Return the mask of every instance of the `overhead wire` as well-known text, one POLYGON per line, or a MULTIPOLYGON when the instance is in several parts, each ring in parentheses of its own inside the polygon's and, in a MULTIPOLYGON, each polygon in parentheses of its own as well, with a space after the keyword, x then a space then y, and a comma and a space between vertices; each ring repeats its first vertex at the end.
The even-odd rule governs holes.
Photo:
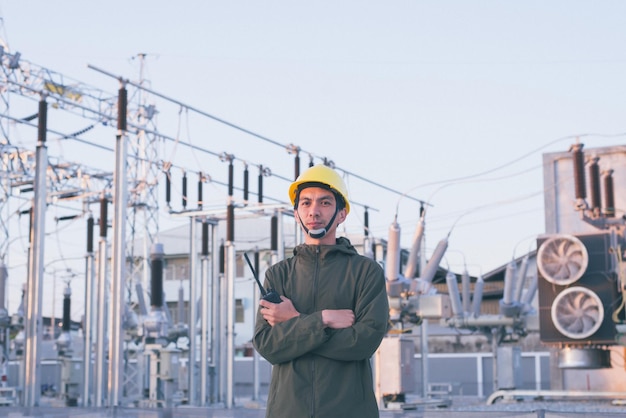
MULTIPOLYGON (((506 163, 484 171, 470 175, 442 181, 430 182, 417 187, 424 187, 430 185, 442 184, 442 186, 436 189, 429 197, 427 201, 432 202, 434 195, 443 189, 455 185, 471 182, 496 181, 521 175, 529 172, 541 166, 537 166, 515 173, 497 178, 485 179, 477 178, 505 168, 526 158, 531 155, 556 143, 568 139, 574 139, 577 141, 584 137, 598 136, 599 137, 614 137, 625 136, 624 132, 617 134, 590 134, 568 135, 547 143, 506 163)), ((533 198, 541 195, 545 195, 546 190, 545 188, 540 191, 519 197, 477 206, 462 212, 454 221, 447 235, 449 236, 464 216, 489 207, 504 205, 533 198)), ((567 178, 563 178, 558 182, 561 184, 566 181, 570 181, 571 177, 567 178)), ((481 223, 490 222, 495 218, 490 218, 490 220, 481 221, 481 223)), ((396 217, 397 214, 400 198, 396 207, 396 217)), ((532 211, 530 210, 524 212, 527 213, 532 211)), ((446 216, 452 216, 451 213, 446 216)), ((553 187, 557 187, 556 183, 553 187)))
MULTIPOLYGON (((418 187, 423 187, 430 185, 443 184, 443 186, 436 190, 431 196, 428 201, 430 201, 435 193, 447 187, 460 183, 490 181, 495 181, 516 176, 532 170, 533 168, 520 172, 498 178, 471 180, 477 177, 493 172, 506 167, 525 158, 534 153, 555 143, 568 139, 585 137, 593 135, 596 136, 613 137, 625 135, 623 134, 615 134, 611 135, 603 134, 582 134, 578 135, 571 135, 557 139, 546 144, 507 163, 482 172, 454 179, 443 181, 432 182, 424 184, 418 187), (457 183, 453 183, 456 179, 457 183)), ((181 118, 180 116, 177 137, 173 139, 154 131, 151 132, 160 138, 172 140, 176 145, 181 142, 193 150, 199 150, 222 158, 224 154, 217 154, 201 147, 196 146, 189 141, 187 142, 181 141, 179 136, 180 132, 181 118)), ((60 135, 60 139, 72 139, 90 145, 96 146, 113 152, 113 149, 79 138, 78 135, 92 129, 94 125, 91 125, 86 128, 71 134, 66 134, 56 133, 60 135)), ((35 125, 20 119, 14 118, 8 115, 0 115, 16 122, 33 126, 35 125)), ((343 170, 347 174, 366 181, 368 180, 353 173, 343 170)), ((188 125, 188 108, 184 108, 187 118, 188 125)), ((183 109, 182 106, 179 112, 179 117, 183 109)), ((243 164, 249 164, 245 160, 243 164)), ((285 180, 290 181, 290 179, 282 178, 285 180)), ((471 212, 479 209, 474 208, 471 212)), ((278 144, 276 141, 271 142, 278 144)), ((213 180, 213 182, 220 183, 213 180)), ((484 204, 481 208, 486 206, 484 204)))
MULTIPOLYGON (((615 137, 626 136, 626 133, 609 134, 589 133, 585 133, 581 134, 563 136, 548 142, 539 147, 532 150, 522 155, 502 164, 496 166, 487 170, 472 174, 448 179, 429 182, 418 185, 408 190, 405 194, 407 194, 420 188, 442 184, 446 187, 449 183, 451 185, 463 182, 495 172, 508 167, 532 155, 557 143, 567 140, 579 140, 580 138, 593 137, 615 137)), ((404 193, 398 200, 396 207, 396 214, 397 214, 400 201, 404 195, 404 193)), ((431 195, 427 201, 430 202, 431 195)))
POLYGON ((524 170, 514 173, 494 178, 478 179, 466 179, 455 182, 446 183, 441 186, 434 191, 429 195, 428 201, 433 201, 434 195, 443 189, 448 187, 457 185, 462 184, 472 183, 491 182, 499 181, 516 177, 525 174, 543 167, 539 164, 538 166, 534 166, 524 170))
MULTIPOLYGON (((222 158, 224 154, 218 154, 199 146, 180 140, 180 137, 172 138, 154 131, 148 129, 146 132, 158 135, 159 137, 173 142, 176 144, 182 144, 188 147, 217 157, 222 158)), ((47 127, 47 131, 59 135, 59 139, 70 139, 114 153, 114 148, 98 144, 94 142, 82 139, 75 134, 65 134, 47 127)), ((37 128, 36 124, 12 117, 10 115, 0 114, 0 118, 6 118, 21 124, 37 128)), ((170 162, 161 161, 156 164, 162 164, 161 169, 165 166, 170 167, 174 167, 184 169, 182 166, 173 164, 170 162)), ((134 155, 128 156, 133 159, 142 160, 147 163, 153 164, 156 162, 134 155)), ((211 183, 219 184, 223 186, 227 186, 227 183, 221 182, 212 178, 211 183)), ((292 181, 288 179, 270 172, 272 176, 287 181, 292 181)), ((283 200, 266 197, 270 200, 277 202, 282 202, 283 200)), ((187 171, 198 174, 201 172, 187 171)), ((241 188, 235 187, 236 190, 242 190, 241 188)), ((243 160, 239 159, 241 161, 248 163, 243 160)))
MULTIPOLYGON (((545 195, 548 189, 544 188, 543 189, 518 197, 498 201, 480 205, 460 212, 460 215, 456 215, 452 212, 444 216, 448 217, 455 216, 456 218, 448 234, 449 235, 462 218, 472 213, 482 209, 504 205, 507 205, 536 197, 545 195)), ((558 182, 550 187, 552 190, 572 180, 573 176, 570 176, 561 178, 558 182)), ((442 219, 442 217, 441 216, 434 218, 437 220, 442 219)), ((434 220, 431 217, 431 222, 434 220)), ((518 175, 521 173, 515 173, 518 175)), ((510 214, 506 215, 510 217, 510 214)))
MULTIPOLYGON (((148 88, 138 83, 129 80, 125 80, 126 83, 135 87, 143 90, 162 99, 178 105, 183 106, 189 110, 239 131, 271 144, 282 148, 286 150, 290 153, 296 153, 303 152, 322 160, 326 163, 330 164, 336 169, 344 173, 354 177, 360 180, 395 194, 401 194, 401 192, 350 171, 337 166, 333 162, 329 162, 326 157, 319 156, 313 152, 307 151, 298 146, 291 144, 284 144, 236 124, 189 105, 148 88)), ((120 79, 120 77, 92 65, 88 65, 88 68, 92 69, 113 78, 120 79)), ((409 196, 410 199, 415 200, 421 203, 427 203, 422 200, 409 196)), ((293 181, 293 179, 286 179, 289 181, 293 181)))
MULTIPOLYGON (((97 110, 84 106, 79 103, 65 99, 64 97, 54 96, 55 100, 68 104, 72 106, 100 117, 99 121, 104 122, 113 122, 116 118, 112 115, 108 115, 97 110)), ((176 142, 176 138, 172 138, 159 132, 128 121, 128 127, 136 130, 129 133, 137 134, 141 131, 155 135, 158 138, 165 139, 176 142)), ((192 150, 197 150, 222 159, 223 153, 218 153, 205 148, 200 147, 178 139, 178 143, 184 145, 192 150)), ((8 80, 9 84, 14 84, 23 89, 28 90, 35 94, 41 94, 41 92, 27 85, 16 82, 12 80, 8 80)), ((267 173, 274 177, 282 179, 290 182, 292 179, 279 175, 273 172, 268 168, 267 173)), ((15 118, 11 117, 9 118, 19 123, 25 123, 30 126, 38 126, 15 118)), ((195 109, 178 101, 173 101, 184 108, 195 109)), ((132 84, 138 87, 137 83, 126 82, 132 84)), ((141 87, 147 91, 152 93, 151 90, 141 87)), ((233 157, 236 160, 243 160, 233 157)), ((5 116, 9 115, 0 115, 0 117, 5 116)), ((263 165, 258 164, 259 168, 263 165)))
MULTIPOLYGON (((166 96, 144 86, 143 83, 138 83, 128 80, 124 80, 120 77, 116 76, 94 66, 88 65, 88 67, 102 73, 123 81, 124 84, 131 85, 148 93, 178 105, 188 111, 190 110, 230 127, 282 148, 287 149, 290 154, 294 150, 297 152, 307 152, 311 158, 315 157, 323 160, 325 164, 331 164, 338 170, 346 174, 378 187, 396 194, 401 194, 398 191, 345 169, 335 166, 333 162, 324 157, 319 156, 311 152, 305 151, 291 144, 287 145, 281 143, 225 120, 166 96)), ((106 115, 74 101, 70 101, 61 96, 54 96, 55 100, 65 103, 80 109, 100 116, 100 121, 114 119, 113 115, 106 115)), ((178 143, 184 144, 192 150, 199 150, 221 158, 224 153, 218 154, 207 149, 195 146, 193 144, 184 142, 179 140, 178 143)), ((150 132, 160 138, 172 140, 172 139, 158 132, 149 130, 129 123, 129 125, 146 132, 150 132)), ((36 94, 41 92, 27 85, 22 84, 9 79, 9 82, 36 94)), ((272 176, 290 182, 294 179, 278 175, 265 166, 266 168, 265 172, 272 176)), ((424 203, 421 199, 410 197, 408 198, 424 203)), ((259 167, 264 167, 260 164, 255 164, 259 167)), ((358 202, 353 202, 358 205, 363 205, 358 202)), ((73 138, 72 134, 67 136, 73 138)))
MULTIPOLYGON (((466 182, 474 178, 482 176, 506 167, 523 159, 555 143, 568 139, 595 136, 615 137, 625 135, 621 133, 612 135, 586 133, 588 134, 570 135, 559 138, 506 163, 485 171, 466 176, 440 181, 423 184, 404 193, 401 193, 357 174, 339 167, 334 167, 346 174, 391 192, 396 193, 401 195, 400 199, 407 197, 409 193, 419 187, 447 183, 440 190, 445 187, 451 182, 466 182)), ((127 80, 126 83, 134 86, 160 98, 175 103, 184 108, 188 119, 188 113, 190 110, 252 136, 274 145, 293 150, 297 152, 305 152, 312 156, 319 158, 316 154, 302 149, 291 144, 287 145, 279 142, 238 125, 188 105, 159 93, 140 84, 127 80)), ((187 144, 192 150, 200 150, 216 156, 222 156, 208 150, 194 145, 189 140, 187 144)), ((119 78, 96 67, 89 65, 88 67, 95 70, 113 77, 119 78)), ((420 199, 414 199, 423 204, 429 205, 429 201, 425 201, 420 199)), ((161 138, 168 138, 159 133, 156 133, 161 138)), ((289 182, 293 179, 283 178, 289 182)), ((326 161, 326 157, 322 158, 326 161)))

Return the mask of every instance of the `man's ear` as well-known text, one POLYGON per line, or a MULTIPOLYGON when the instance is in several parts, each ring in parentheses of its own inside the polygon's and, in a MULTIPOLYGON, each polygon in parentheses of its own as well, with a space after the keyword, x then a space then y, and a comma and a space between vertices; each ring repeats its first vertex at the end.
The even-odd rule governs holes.
POLYGON ((339 225, 344 222, 347 216, 347 212, 346 208, 342 208, 337 214, 337 225, 339 225))

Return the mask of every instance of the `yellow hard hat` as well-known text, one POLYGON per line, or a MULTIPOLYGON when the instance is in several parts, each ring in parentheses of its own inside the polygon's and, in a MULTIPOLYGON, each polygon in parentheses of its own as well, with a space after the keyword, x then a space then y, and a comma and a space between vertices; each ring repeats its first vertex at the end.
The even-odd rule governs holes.
POLYGON ((295 205, 296 200, 299 189, 300 186, 306 183, 319 183, 328 186, 330 190, 340 195, 344 199, 346 210, 346 214, 350 212, 350 206, 348 198, 347 188, 342 178, 334 169, 322 164, 318 164, 309 168, 301 174, 298 177, 289 187, 289 195, 292 205, 295 205))

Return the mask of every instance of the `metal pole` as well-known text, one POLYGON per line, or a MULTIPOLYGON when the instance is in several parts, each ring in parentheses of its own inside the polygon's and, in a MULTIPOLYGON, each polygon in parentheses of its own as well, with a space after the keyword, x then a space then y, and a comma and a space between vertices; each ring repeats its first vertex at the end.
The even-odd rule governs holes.
POLYGON ((115 150, 114 201, 113 235, 113 272, 111 280, 111 299, 109 355, 108 380, 108 403, 110 407, 120 406, 123 382, 123 360, 122 353, 123 345, 122 330, 123 316, 125 312, 125 300, 126 256, 126 247, 125 243, 127 194, 127 138, 125 134, 125 125, 126 91, 123 86, 120 90, 118 125, 115 150))
POLYGON ((91 356, 93 347, 93 334, 94 302, 94 283, 95 271, 93 247, 93 232, 94 222, 93 217, 90 213, 88 220, 87 249, 87 255, 85 256, 86 270, 85 302, 84 325, 83 371, 83 387, 82 400, 83 406, 88 406, 91 404, 92 374, 91 356))
POLYGON ((201 263, 201 315, 200 366, 200 406, 207 406, 208 404, 207 390, 208 386, 208 338, 210 314, 209 313, 209 294, 208 290, 209 286, 208 279, 208 256, 202 256, 201 263))
MULTIPOLYGON (((428 381, 429 377, 428 358, 428 320, 423 318, 420 328, 421 338, 420 336, 422 371, 422 395, 423 399, 428 399, 428 381)), ((423 251, 419 251, 419 275, 421 276, 426 266, 426 259, 423 251)), ((422 233, 420 240, 420 248, 426 248, 426 239, 424 234, 422 233)), ((423 213, 420 219, 423 222, 423 213)))
POLYGON ((477 356, 476 359, 477 381, 477 394, 478 398, 482 398, 484 395, 484 391, 483 387, 484 385, 484 381, 483 366, 484 356, 477 356))
POLYGON ((0 375, 5 376, 7 375, 8 356, 5 354, 9 352, 9 327, 11 319, 6 308, 6 287, 8 276, 8 271, 4 262, 0 257, 0 351, 0 357, 3 361, 0 365, 0 375))
POLYGON ((47 192, 46 175, 48 164, 47 149, 45 145, 47 126, 47 103, 43 98, 39 103, 39 135, 36 152, 36 168, 34 184, 34 193, 31 230, 31 242, 29 264, 25 328, 24 403, 26 407, 38 406, 40 393, 40 380, 41 368, 39 347, 42 336, 42 288, 44 252, 46 196, 47 192))
POLYGON ((107 231, 107 200, 103 197, 101 201, 100 236, 98 247, 98 275, 97 279, 98 285, 97 291, 98 295, 96 340, 100 343, 95 345, 95 399, 94 406, 99 407, 104 406, 105 365, 106 361, 105 349, 107 338, 108 301, 109 297, 108 292, 108 256, 106 235, 107 231))
POLYGON ((193 406, 197 405, 196 386, 196 378, 197 330, 197 280, 196 273, 197 257, 196 220, 196 216, 190 216, 190 242, 189 265, 190 294, 189 301, 189 348, 188 371, 188 392, 189 404, 193 406))
POLYGON ((234 397, 233 393, 234 387, 234 353, 235 349, 234 344, 235 307, 235 296, 234 292, 235 272, 236 265, 235 262, 235 245, 229 240, 226 244, 226 253, 227 261, 226 265, 227 287, 227 324, 225 336, 227 341, 226 356, 226 374, 227 378, 226 387, 226 408, 232 409, 234 397))
MULTIPOLYGON (((260 370, 259 368, 260 356, 257 350, 253 350, 253 400, 260 400, 260 370)), ((254 333, 257 316, 258 308, 258 303, 261 296, 260 290, 255 282, 253 285, 253 310, 252 321, 253 333, 254 333)))
POLYGON ((428 346, 428 320, 424 319, 420 326, 420 335, 422 371, 422 396, 424 399, 428 398, 428 382, 429 376, 428 355, 429 351, 428 346))
POLYGON ((225 268, 225 244, 221 243, 222 251, 220 251, 220 257, 222 265, 220 269, 219 284, 219 330, 218 328, 219 339, 218 343, 219 357, 218 375, 219 381, 219 399, 222 403, 226 403, 227 371, 227 343, 227 300, 228 296, 227 289, 227 277, 224 272, 225 268))
POLYGON ((494 392, 498 390, 497 362, 497 354, 498 330, 495 326, 492 329, 492 353, 493 351, 492 362, 493 390, 494 392))
MULTIPOLYGON (((253 400, 260 400, 260 368, 259 370, 260 357, 259 353, 253 347, 253 400)), ((252 328, 253 337, 256 327, 256 323, 258 308, 258 302, 261 296, 259 287, 255 282, 253 285, 253 293, 252 328)), ((258 247, 256 246, 254 256, 254 267, 259 279, 262 277, 260 265, 260 255, 258 247)))
POLYGON ((208 381, 209 367, 208 369, 210 331, 211 317, 211 308, 212 275, 210 271, 211 265, 209 255, 209 241, 211 225, 205 219, 202 224, 202 246, 201 269, 201 333, 200 376, 200 389, 201 399, 200 406, 208 406, 209 402, 208 381))
POLYGON ((220 319, 219 315, 220 311, 220 274, 219 270, 220 266, 220 247, 217 230, 217 225, 212 225, 211 239, 212 243, 212 248, 211 257, 212 261, 211 276, 211 320, 210 343, 210 362, 212 369, 210 388, 210 398, 212 403, 219 401, 220 393, 219 387, 220 383, 219 375, 220 371, 219 367, 220 359, 220 319))

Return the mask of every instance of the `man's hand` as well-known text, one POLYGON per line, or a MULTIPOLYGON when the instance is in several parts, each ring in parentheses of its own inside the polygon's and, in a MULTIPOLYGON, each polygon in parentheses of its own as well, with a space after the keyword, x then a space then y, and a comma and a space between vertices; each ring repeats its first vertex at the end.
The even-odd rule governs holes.
POLYGON ((353 311, 348 309, 334 310, 326 309, 322 311, 322 318, 324 325, 330 328, 337 329, 347 328, 352 326, 355 321, 355 316, 353 311))
POLYGON ((295 309, 291 300, 283 296, 281 296, 282 303, 277 304, 261 299, 258 304, 264 309, 259 310, 264 319, 272 326, 276 324, 284 322, 301 314, 295 309))

